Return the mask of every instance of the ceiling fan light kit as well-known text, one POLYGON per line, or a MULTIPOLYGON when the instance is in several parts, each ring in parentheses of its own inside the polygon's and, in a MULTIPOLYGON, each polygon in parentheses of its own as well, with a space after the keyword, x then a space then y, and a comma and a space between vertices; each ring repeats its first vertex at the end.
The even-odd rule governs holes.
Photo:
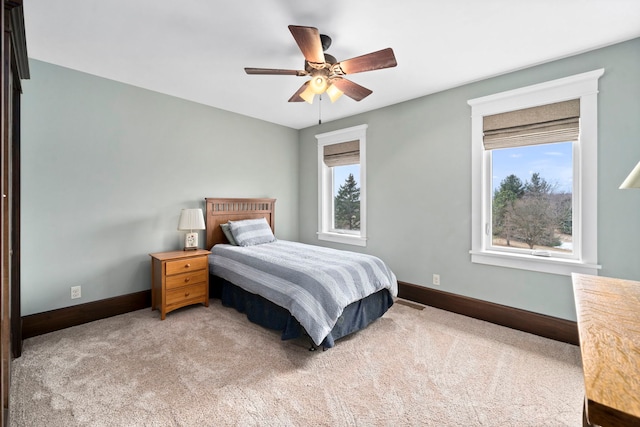
POLYGON ((328 84, 328 78, 321 73, 314 73, 308 85, 315 94, 321 94, 325 92, 327 88, 328 84))
POLYGON ((344 78, 345 75, 393 67, 397 64, 392 48, 388 48, 343 61, 339 62, 331 55, 325 53, 331 44, 331 38, 325 35, 321 35, 316 28, 310 27, 290 25, 289 28, 305 59, 305 65, 304 70, 296 70, 257 68, 245 68, 246 74, 277 75, 289 75, 311 77, 308 81, 303 84, 289 100, 289 102, 300 102, 305 101, 311 104, 315 96, 326 93, 333 103, 344 94, 356 101, 360 101, 372 93, 372 91, 351 81, 344 78))

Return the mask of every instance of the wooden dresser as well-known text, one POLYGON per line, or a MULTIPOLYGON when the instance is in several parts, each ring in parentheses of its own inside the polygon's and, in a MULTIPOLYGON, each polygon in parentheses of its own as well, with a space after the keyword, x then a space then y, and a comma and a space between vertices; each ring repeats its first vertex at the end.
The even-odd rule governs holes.
POLYGON ((574 274, 572 277, 584 375, 585 391, 585 410, 584 425, 615 426, 640 426, 640 282, 588 275, 574 274))
POLYGON ((208 256, 211 252, 206 250, 184 251, 176 251, 156 253, 151 253, 152 295, 152 310, 160 309, 161 321, 165 319, 167 313, 178 308, 199 303, 209 306, 209 285, 208 256))

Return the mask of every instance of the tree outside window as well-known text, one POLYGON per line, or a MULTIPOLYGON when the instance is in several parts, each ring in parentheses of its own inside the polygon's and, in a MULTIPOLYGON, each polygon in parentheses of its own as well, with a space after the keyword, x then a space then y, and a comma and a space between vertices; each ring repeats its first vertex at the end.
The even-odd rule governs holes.
POLYGON ((334 198, 334 228, 341 230, 360 230, 360 189, 352 173, 350 173, 343 184, 339 186, 337 193, 334 198))
POLYGON ((529 249, 566 250, 561 248, 563 236, 570 241, 572 227, 571 194, 556 192, 554 186, 548 182, 536 172, 532 174, 531 180, 524 183, 514 174, 507 176, 500 184, 499 188, 494 192, 492 221, 493 243, 496 246, 514 247, 526 245, 529 249))

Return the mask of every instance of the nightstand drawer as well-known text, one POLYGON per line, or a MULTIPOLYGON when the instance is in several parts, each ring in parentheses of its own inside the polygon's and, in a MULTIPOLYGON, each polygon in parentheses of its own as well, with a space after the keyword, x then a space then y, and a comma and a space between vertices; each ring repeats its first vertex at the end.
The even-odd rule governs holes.
POLYGON ((188 301, 197 300, 203 300, 207 294, 208 288, 208 283, 200 283, 191 285, 169 290, 166 293, 166 305, 169 306, 176 304, 186 303, 186 305, 191 303, 188 301))
POLYGON ((195 271, 166 277, 166 286, 167 290, 188 285, 207 281, 208 270, 199 270, 195 271))
POLYGON ((167 261, 165 274, 168 276, 170 275, 183 273, 195 270, 207 269, 208 261, 208 257, 204 256, 194 258, 190 258, 173 261, 167 261))

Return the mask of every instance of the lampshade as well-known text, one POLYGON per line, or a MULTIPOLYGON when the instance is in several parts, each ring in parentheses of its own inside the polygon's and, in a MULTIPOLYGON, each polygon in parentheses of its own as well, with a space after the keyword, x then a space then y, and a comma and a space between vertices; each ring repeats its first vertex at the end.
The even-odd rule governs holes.
POLYGON ((624 181, 619 188, 621 189, 640 188, 640 161, 627 177, 624 181))
POLYGON ((308 103, 312 105, 315 94, 309 85, 308 84, 306 88, 299 96, 307 102, 308 103))
POLYGON ((332 103, 336 101, 339 97, 343 95, 343 92, 339 89, 333 84, 332 84, 327 88, 326 92, 328 95, 332 103))
POLYGON ((202 209, 182 209, 179 221, 178 230, 188 231, 195 230, 205 230, 205 224, 202 209))
POLYGON ((316 94, 320 94, 324 93, 327 88, 328 82, 326 76, 322 74, 314 74, 309 82, 309 88, 316 94))

